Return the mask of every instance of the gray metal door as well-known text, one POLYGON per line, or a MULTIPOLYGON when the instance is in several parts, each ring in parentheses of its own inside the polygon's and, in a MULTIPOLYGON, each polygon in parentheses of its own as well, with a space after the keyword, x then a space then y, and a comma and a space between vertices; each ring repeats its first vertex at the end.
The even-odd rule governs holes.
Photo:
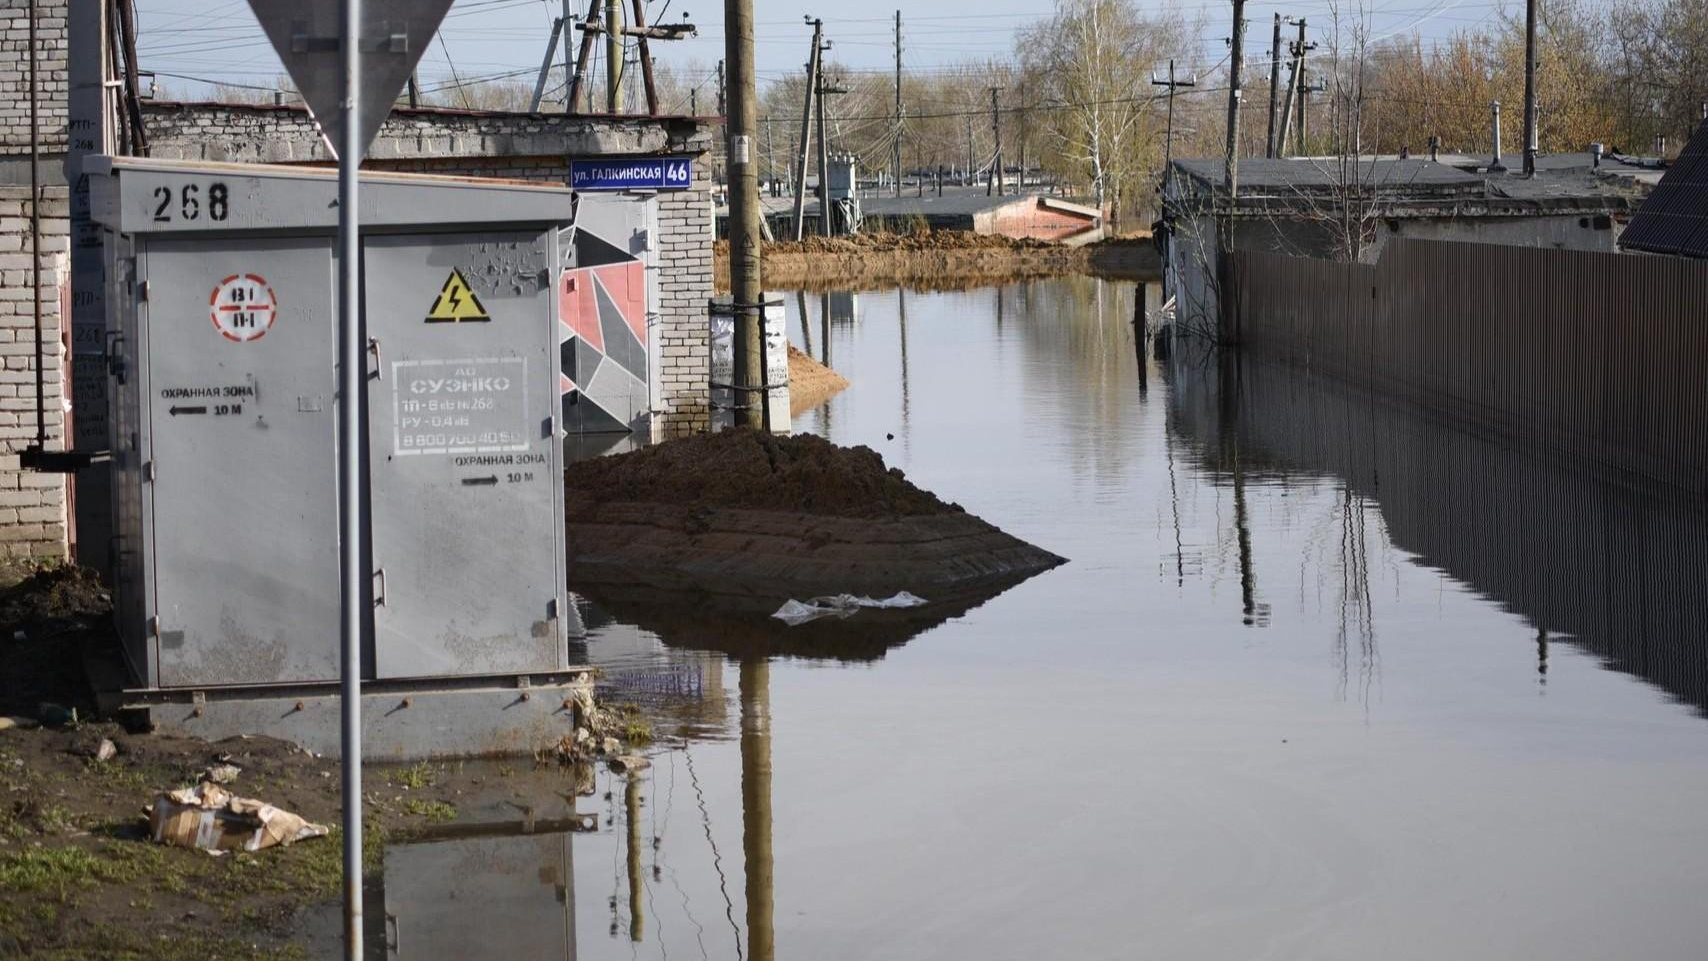
POLYGON ((561 474, 554 409, 557 397, 554 238, 530 233, 371 237, 364 242, 365 304, 373 357, 369 391, 376 670, 379 678, 520 673, 558 669, 568 663, 560 600, 563 591, 561 474))
POLYGON ((141 467, 154 554, 152 602, 161 687, 336 679, 337 675, 339 590, 336 523, 332 257, 325 239, 149 241, 137 262, 146 295, 139 307, 143 361, 141 467))

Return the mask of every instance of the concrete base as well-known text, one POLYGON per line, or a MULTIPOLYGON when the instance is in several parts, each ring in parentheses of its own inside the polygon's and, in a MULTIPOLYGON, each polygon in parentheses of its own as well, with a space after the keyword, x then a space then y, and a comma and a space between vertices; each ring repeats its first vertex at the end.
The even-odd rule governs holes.
MULTIPOLYGON (((412 761, 435 758, 524 756, 555 747, 563 736, 573 732, 574 712, 568 701, 570 687, 583 672, 500 678, 364 683, 362 706, 364 759, 375 761, 412 761)), ((111 707, 138 716, 154 731, 215 741, 239 735, 263 735, 293 742, 321 756, 340 756, 340 697, 336 684, 270 688, 229 688, 198 690, 130 689, 116 692, 111 707)))

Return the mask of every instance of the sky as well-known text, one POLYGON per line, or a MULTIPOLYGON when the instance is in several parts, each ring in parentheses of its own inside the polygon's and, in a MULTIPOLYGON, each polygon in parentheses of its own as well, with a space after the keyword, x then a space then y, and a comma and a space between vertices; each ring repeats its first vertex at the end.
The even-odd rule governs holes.
MULTIPOLYGON (((1015 31, 1051 13, 1052 0, 895 0, 886 3, 858 4, 820 0, 753 0, 756 25, 756 68, 760 85, 803 70, 811 32, 802 15, 822 16, 833 49, 829 56, 849 74, 887 77, 893 69, 894 15, 899 8, 903 21, 903 68, 916 75, 969 59, 1012 58, 1015 31)), ((138 0, 139 60, 143 69, 156 71, 167 92, 187 96, 205 95, 211 82, 271 87, 283 68, 252 18, 247 0, 138 0)), ((562 0, 456 0, 434 45, 425 53, 418 72, 423 88, 492 77, 533 83, 554 18, 562 14, 562 0)), ((1336 3, 1343 11, 1364 3, 1376 35, 1419 33, 1427 42, 1492 21, 1503 8, 1518 11, 1518 0, 1252 0, 1248 4, 1247 63, 1267 65, 1273 13, 1311 18, 1313 36, 1336 3)), ((648 0, 648 22, 688 20, 699 28, 696 38, 652 45, 655 61, 669 64, 684 81, 711 75, 724 51, 722 0, 648 0)), ((1134 0, 1145 10, 1173 8, 1204 25, 1178 59, 1206 73, 1226 56, 1231 16, 1231 0, 1134 0)), ((571 0, 577 14, 585 13, 587 0, 571 0)))

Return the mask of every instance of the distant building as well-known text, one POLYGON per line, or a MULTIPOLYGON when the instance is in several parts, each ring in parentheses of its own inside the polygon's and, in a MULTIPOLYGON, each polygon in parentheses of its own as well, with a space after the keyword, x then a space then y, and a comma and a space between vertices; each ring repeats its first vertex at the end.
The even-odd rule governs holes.
MULTIPOLYGON (((1104 220, 1096 208, 1036 193, 987 196, 982 188, 947 188, 941 197, 929 186, 919 197, 904 189, 903 196, 866 196, 858 199, 859 232, 909 233, 921 227, 934 231, 958 231, 1073 244, 1091 243, 1105 237, 1104 220)), ((763 215, 776 239, 793 238, 793 198, 761 196, 763 215)), ((809 197, 804 206, 804 234, 816 235, 819 211, 816 199, 809 197)), ((717 208, 719 236, 727 236, 727 206, 717 208)))
POLYGON ((1708 259, 1708 121, 1705 121, 1634 215, 1619 241, 1621 248, 1630 251, 1708 259))
POLYGON ((1217 316, 1217 219, 1232 214, 1232 247, 1323 259, 1376 262, 1388 240, 1398 237, 1611 252, 1650 171, 1611 160, 1597 161, 1587 153, 1540 157, 1535 178, 1481 166, 1472 158, 1411 159, 1326 157, 1240 160, 1236 200, 1229 210, 1222 159, 1177 159, 1169 166, 1163 183, 1164 213, 1157 232, 1163 251, 1166 291, 1176 300, 1176 317, 1195 327, 1213 326, 1217 316))

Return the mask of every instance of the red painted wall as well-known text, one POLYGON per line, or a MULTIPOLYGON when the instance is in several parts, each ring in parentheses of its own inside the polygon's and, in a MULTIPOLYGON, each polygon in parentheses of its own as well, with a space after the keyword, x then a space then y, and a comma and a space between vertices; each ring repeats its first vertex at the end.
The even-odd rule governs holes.
POLYGON ((1065 238, 1093 226, 1095 222, 1093 218, 1066 211, 1050 209, 1035 201, 1031 205, 1013 204, 979 216, 978 232, 1004 235, 1013 238, 1026 238, 1055 241, 1065 238))

